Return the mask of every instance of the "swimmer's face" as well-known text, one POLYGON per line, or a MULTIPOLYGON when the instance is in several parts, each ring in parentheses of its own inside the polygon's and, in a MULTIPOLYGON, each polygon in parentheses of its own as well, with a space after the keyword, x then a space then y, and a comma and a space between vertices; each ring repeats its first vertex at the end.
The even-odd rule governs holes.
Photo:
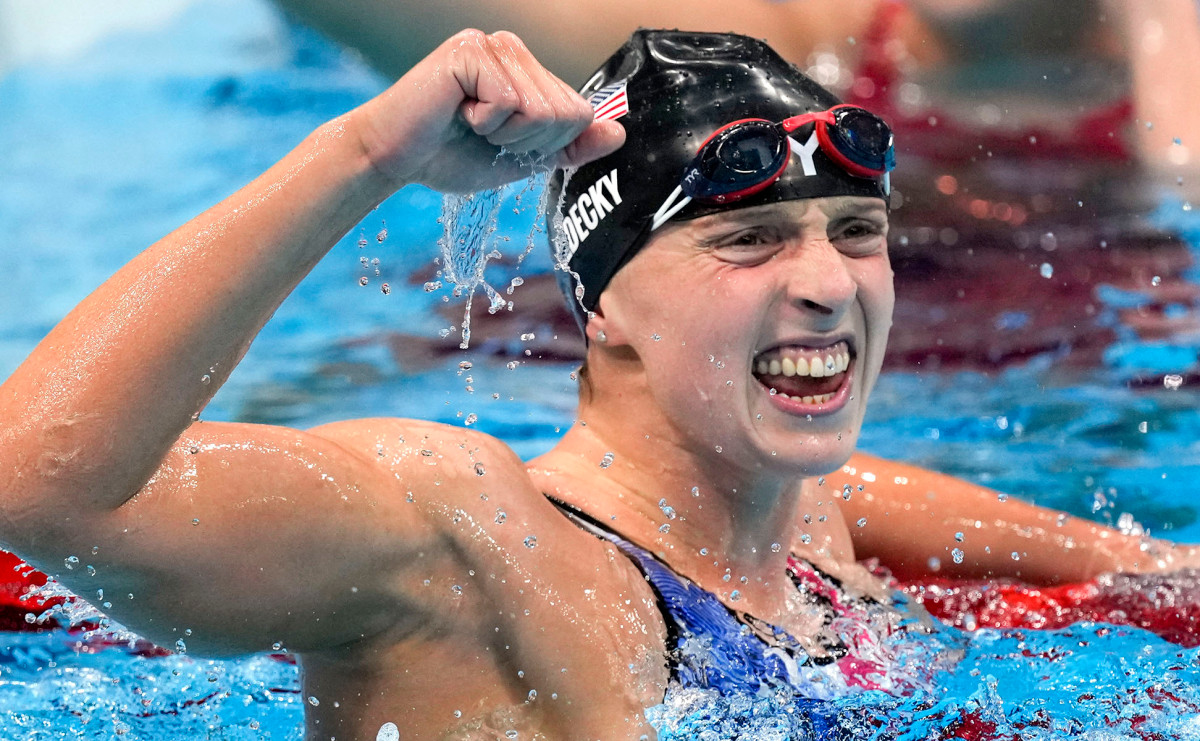
POLYGON ((719 456, 733 467, 778 468, 804 475, 827 473, 842 465, 854 450, 869 394, 880 372, 894 305, 892 274, 886 243, 887 209, 879 199, 841 196, 791 201, 724 212, 665 226, 614 278, 600 299, 600 316, 589 325, 589 335, 604 328, 610 349, 629 354, 629 382, 645 384, 665 428, 686 448, 719 456))

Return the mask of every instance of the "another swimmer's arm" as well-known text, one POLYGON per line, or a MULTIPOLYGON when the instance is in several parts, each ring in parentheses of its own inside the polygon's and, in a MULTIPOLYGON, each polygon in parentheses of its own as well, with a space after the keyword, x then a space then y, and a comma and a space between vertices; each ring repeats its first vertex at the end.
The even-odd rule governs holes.
POLYGON ((475 0, 469 3, 385 0, 276 0, 277 4, 310 25, 358 51, 385 74, 400 75, 448 33, 465 25, 513 29, 534 49, 540 59, 577 87, 584 83, 600 62, 636 28, 682 28, 698 31, 737 32, 765 39, 784 56, 799 63, 818 46, 834 48, 844 55, 857 49, 846 38, 860 36, 873 16, 876 0, 844 0, 838 3, 781 3, 768 0, 661 0, 649 4, 640 0, 607 0, 601 4, 573 0, 475 0))
POLYGON ((1105 0, 1109 19, 1121 34, 1129 61, 1135 112, 1138 120, 1131 133, 1141 163, 1147 170, 1170 176, 1182 176, 1192 181, 1200 163, 1200 20, 1200 7, 1195 0, 1105 0))
POLYGON ((850 527, 857 559, 876 557, 900 578, 917 578, 932 575, 966 578, 1012 577, 1039 584, 1087 581, 1102 573, 1165 571, 1189 565, 1190 551, 1163 541, 1125 535, 1116 530, 1011 498, 1001 498, 996 491, 939 473, 858 453, 843 470, 826 477, 830 485, 851 485, 852 497, 841 505, 850 527), (955 562, 954 549, 961 550, 962 563, 955 562), (861 518, 867 518, 863 527, 853 525, 861 518), (931 559, 938 559, 936 572, 930 566, 931 559))

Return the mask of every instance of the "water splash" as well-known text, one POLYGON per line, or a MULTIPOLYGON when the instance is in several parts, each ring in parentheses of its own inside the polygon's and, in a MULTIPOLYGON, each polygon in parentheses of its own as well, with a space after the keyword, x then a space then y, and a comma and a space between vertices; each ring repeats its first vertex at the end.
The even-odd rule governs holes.
MULTIPOLYGON (((502 151, 496 159, 513 159, 533 173, 528 179, 506 186, 470 194, 446 194, 443 198, 442 213, 443 235, 439 242, 441 257, 440 277, 454 285, 453 294, 456 298, 466 295, 460 347, 467 350, 470 340, 470 313, 475 292, 481 289, 489 299, 489 313, 512 309, 513 304, 485 279, 485 271, 490 261, 503 257, 499 246, 509 238, 497 234, 502 205, 511 197, 515 203, 514 212, 521 213, 523 199, 531 193, 540 192, 533 226, 527 234, 523 251, 515 257, 518 268, 535 248, 550 208, 548 192, 544 184, 553 170, 546 159, 534 159, 502 151)), ((551 227, 554 235, 551 239, 556 269, 565 265, 570 256, 566 252, 566 240, 562 233, 560 208, 556 208, 551 227)), ((511 297, 516 287, 523 285, 524 279, 516 276, 504 290, 511 297)), ((431 282, 425 286, 428 292, 430 285, 440 287, 440 282, 431 282)), ((572 171, 567 171, 565 177, 569 179, 572 171)))

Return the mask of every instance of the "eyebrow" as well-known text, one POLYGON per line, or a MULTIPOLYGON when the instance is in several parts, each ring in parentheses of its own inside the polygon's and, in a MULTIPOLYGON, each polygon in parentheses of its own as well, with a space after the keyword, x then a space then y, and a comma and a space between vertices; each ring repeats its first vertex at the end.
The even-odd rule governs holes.
POLYGON ((887 211, 884 205, 876 199, 863 199, 863 201, 844 202, 831 208, 825 212, 828 218, 833 219, 856 216, 861 217, 878 217, 887 218, 887 211))

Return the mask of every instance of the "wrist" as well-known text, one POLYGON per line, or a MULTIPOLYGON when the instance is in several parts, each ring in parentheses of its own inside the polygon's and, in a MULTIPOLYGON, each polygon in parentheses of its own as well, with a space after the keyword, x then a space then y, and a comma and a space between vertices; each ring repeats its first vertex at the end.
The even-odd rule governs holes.
POLYGON ((328 122, 318 129, 314 135, 319 139, 328 136, 337 137, 341 142, 356 180, 365 192, 372 195, 376 205, 411 183, 396 176, 394 172, 385 169, 374 155, 375 148, 371 146, 373 132, 368 121, 364 120, 363 109, 359 107, 328 122))

